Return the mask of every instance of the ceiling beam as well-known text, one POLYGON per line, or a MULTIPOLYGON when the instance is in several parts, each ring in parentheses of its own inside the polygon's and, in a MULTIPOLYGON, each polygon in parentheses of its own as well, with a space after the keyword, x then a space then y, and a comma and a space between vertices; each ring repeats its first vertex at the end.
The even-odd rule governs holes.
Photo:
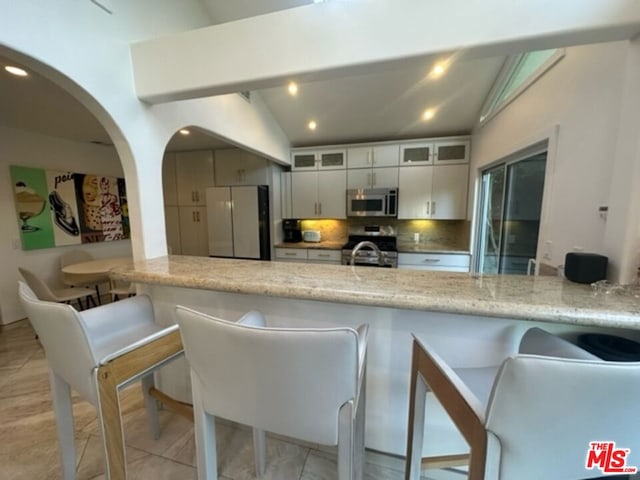
POLYGON ((131 48, 137 96, 150 104, 285 85, 290 80, 302 82, 348 76, 424 63, 426 68, 436 58, 456 51, 456 58, 473 58, 504 55, 523 51, 590 43, 628 39, 640 32, 640 10, 637 0, 334 0, 153 39, 133 44, 131 48))

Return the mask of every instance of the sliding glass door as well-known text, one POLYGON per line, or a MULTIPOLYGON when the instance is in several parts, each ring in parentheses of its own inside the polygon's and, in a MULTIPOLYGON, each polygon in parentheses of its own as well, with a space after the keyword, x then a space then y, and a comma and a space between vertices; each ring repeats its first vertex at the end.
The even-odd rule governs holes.
POLYGON ((499 269, 501 232, 502 231, 505 182, 505 166, 501 165, 483 172, 482 179, 481 218, 482 225, 480 231, 481 232, 479 246, 479 264, 478 271, 481 273, 498 273, 499 269))
POLYGON ((521 156, 517 159, 494 166, 482 172, 482 184, 480 210, 479 240, 477 244, 477 271, 481 273, 532 274, 535 267, 546 164, 546 151, 536 151, 521 156))

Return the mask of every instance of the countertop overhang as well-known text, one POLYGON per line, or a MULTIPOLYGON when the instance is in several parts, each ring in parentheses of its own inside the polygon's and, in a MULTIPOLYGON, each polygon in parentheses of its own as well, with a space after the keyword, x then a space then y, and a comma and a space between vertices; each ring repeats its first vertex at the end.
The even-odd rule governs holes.
POLYGON ((503 275, 473 275, 469 274, 330 265, 275 262, 182 256, 169 256, 137 262, 132 265, 119 267, 111 271, 112 278, 131 282, 226 292, 369 306, 561 323, 621 328, 640 328, 640 299, 628 294, 606 294, 597 292, 588 285, 576 284, 560 277, 503 275))

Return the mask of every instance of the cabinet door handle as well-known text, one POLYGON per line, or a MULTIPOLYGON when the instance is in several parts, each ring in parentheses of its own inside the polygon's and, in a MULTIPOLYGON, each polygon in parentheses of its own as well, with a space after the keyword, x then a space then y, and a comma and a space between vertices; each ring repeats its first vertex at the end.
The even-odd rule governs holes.
POLYGON ((330 257, 330 255, 328 254, 318 254, 318 257, 330 257))
POLYGON ((423 263, 435 263, 440 262, 440 259, 439 259, 428 258, 423 260, 423 263))
POLYGON ((431 214, 434 215, 436 214, 436 202, 434 201, 433 200, 431 210, 431 214))
POLYGON ((192 220, 195 224, 196 220, 195 211, 192 211, 192 220))
POLYGON ((197 222, 200 223, 201 219, 200 218, 200 213, 199 211, 197 212, 196 213, 197 222))
POLYGON ((285 255, 288 256, 296 256, 296 253, 290 252, 285 252, 285 255))

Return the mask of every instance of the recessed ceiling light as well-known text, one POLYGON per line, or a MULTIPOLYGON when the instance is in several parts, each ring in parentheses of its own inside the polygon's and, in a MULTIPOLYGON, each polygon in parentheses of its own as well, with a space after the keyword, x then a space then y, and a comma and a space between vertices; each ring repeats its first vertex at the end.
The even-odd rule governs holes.
POLYGON ((432 108, 425 110, 422 115, 423 120, 430 120, 433 118, 435 114, 435 110, 432 108))
POLYGON ((431 72, 432 76, 436 77, 440 77, 445 71, 445 67, 441 64, 436 64, 433 68, 431 72))
POLYGON ((185 136, 190 134, 190 131, 187 129, 181 129, 180 131, 179 129, 179 133, 182 135, 186 135, 185 136))
POLYGON ((28 76, 28 72, 23 69, 18 67, 12 66, 5 66, 5 70, 10 73, 17 76, 21 76, 23 77, 28 76))
POLYGON ((298 91, 298 85, 294 82, 290 82, 288 86, 288 91, 290 95, 295 96, 297 95, 298 91))
POLYGON ((313 0, 313 3, 322 3, 325 1, 323 0, 313 0))
POLYGON ((307 125, 310 130, 316 130, 317 126, 317 125, 316 121, 312 120, 307 125))

